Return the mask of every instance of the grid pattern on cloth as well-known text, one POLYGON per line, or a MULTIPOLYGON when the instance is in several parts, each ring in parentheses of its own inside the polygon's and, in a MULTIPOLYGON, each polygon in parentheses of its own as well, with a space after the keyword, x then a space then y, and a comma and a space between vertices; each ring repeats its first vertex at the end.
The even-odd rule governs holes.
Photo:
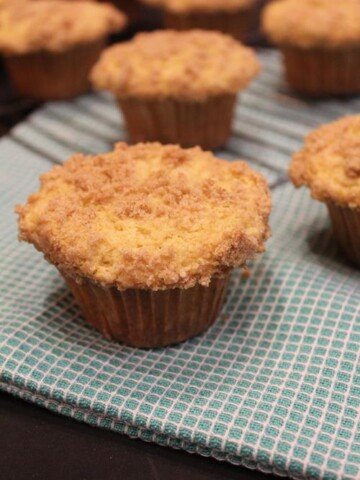
POLYGON ((307 103, 291 96, 282 85, 278 55, 272 51, 260 53, 265 68, 262 76, 241 98, 236 114, 234 133, 225 150, 216 153, 230 160, 241 156, 266 175, 273 190, 274 211, 271 220, 273 235, 266 253, 251 266, 252 275, 247 281, 234 272, 225 306, 217 322, 207 333, 177 346, 146 351, 125 347, 105 340, 84 322, 70 294, 52 266, 48 265, 32 247, 16 241, 17 230, 13 206, 38 187, 38 174, 49 169, 50 163, 59 163, 74 151, 96 152, 108 150, 114 142, 124 137, 124 129, 113 101, 104 94, 91 94, 69 102, 49 103, 18 126, 0 144, 0 203, 2 224, 0 268, 1 295, 0 312, 0 388, 51 410, 87 423, 153 442, 295 478, 354 479, 360 476, 360 373, 359 362, 360 328, 360 304, 359 273, 345 263, 332 239, 324 206, 311 200, 306 191, 295 191, 286 178, 289 155, 300 146, 304 135, 317 125, 360 108, 357 100, 307 103))

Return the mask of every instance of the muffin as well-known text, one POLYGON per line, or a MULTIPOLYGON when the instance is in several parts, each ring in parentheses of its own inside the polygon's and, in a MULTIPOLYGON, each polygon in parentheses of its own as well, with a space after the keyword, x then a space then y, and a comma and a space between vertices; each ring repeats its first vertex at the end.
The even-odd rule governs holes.
POLYGON ((314 198, 326 203, 332 221, 334 234, 343 250, 351 261, 360 267, 360 114, 343 118, 335 122, 322 127, 309 135, 306 139, 304 149, 294 156, 290 170, 290 175, 293 182, 297 187, 304 185, 309 187, 314 198))
POLYGON ((231 268, 245 266, 246 262, 264 250, 264 243, 269 234, 268 219, 270 208, 270 195, 265 180, 241 161, 230 163, 198 148, 183 149, 178 146, 153 143, 130 146, 120 142, 112 152, 94 156, 74 155, 62 166, 57 166, 41 177, 41 189, 29 197, 26 205, 17 207, 19 216, 20 239, 33 243, 64 276, 87 320, 106 337, 137 347, 158 347, 183 341, 204 331, 214 322, 222 304, 231 268))
POLYGON ((125 118, 131 142, 150 141, 159 141, 163 143, 178 143, 185 147, 198 145, 204 148, 215 148, 225 143, 230 134, 233 113, 237 92, 246 87, 259 71, 260 67, 253 51, 226 35, 216 32, 209 32, 196 30, 187 32, 167 31, 159 31, 139 34, 131 41, 115 45, 105 50, 92 72, 91 79, 96 88, 109 90, 114 93, 125 118))
POLYGON ((302 94, 313 96, 340 95, 360 93, 360 0, 344 0, 340 1, 318 0, 281 0, 271 2, 265 10, 263 21, 263 29, 270 40, 281 48, 283 55, 288 83, 295 90, 302 94))
POLYGON ((259 13, 264 0, 141 0, 146 4, 158 8, 163 12, 165 27, 170 29, 183 30, 195 29, 216 30, 233 36, 238 40, 245 42, 251 41, 258 29, 259 23, 259 13))
POLYGON ((91 68, 97 60, 109 34, 122 28, 125 24, 125 16, 112 6, 88 1, 74 1, 68 2, 60 1, 40 0, 35 2, 25 1, 15 1, 0 8, 0 51, 4 56, 7 69, 14 86, 20 95, 40 100, 59 99, 69 98, 86 91, 89 87, 88 75, 91 68))

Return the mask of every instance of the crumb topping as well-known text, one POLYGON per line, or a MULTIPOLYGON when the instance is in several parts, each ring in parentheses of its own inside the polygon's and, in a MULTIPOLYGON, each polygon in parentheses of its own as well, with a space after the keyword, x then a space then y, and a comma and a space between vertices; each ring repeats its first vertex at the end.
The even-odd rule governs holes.
POLYGON ((112 91, 119 97, 124 98, 134 96, 148 99, 153 98, 165 97, 201 100, 213 95, 235 93, 246 86, 259 72, 260 66, 253 51, 242 45, 231 37, 218 32, 195 30, 181 32, 169 30, 137 34, 133 40, 113 46, 105 50, 93 69, 91 77, 95 87, 112 91))
POLYGON ((331 201, 345 207, 360 209, 360 114, 343 118, 333 123, 323 126, 309 135, 306 139, 304 149, 294 155, 290 169, 290 175, 293 182, 297 187, 304 185, 308 186, 311 190, 313 197, 324 202, 331 201))
POLYGON ((57 52, 63 51, 75 45, 98 40, 113 32, 120 30, 126 23, 126 16, 110 4, 98 3, 91 1, 74 1, 41 0, 34 2, 15 1, 12 3, 6 3, 0 10, 0 52, 10 55, 15 54, 24 54, 42 50, 57 52))
POLYGON ((230 162, 215 158, 211 152, 204 152, 198 147, 184 150, 178 146, 148 143, 131 146, 120 142, 112 152, 94 156, 74 155, 62 166, 57 166, 42 176, 40 190, 29 197, 26 204, 18 207, 20 239, 34 244, 38 250, 42 251, 47 259, 67 275, 88 279, 106 286, 113 285, 120 289, 134 288, 159 289, 180 287, 187 288, 199 283, 207 286, 213 275, 221 275, 232 267, 244 265, 246 261, 264 251, 264 242, 269 237, 268 218, 271 206, 270 195, 265 179, 242 161, 230 162))
POLYGON ((334 48, 349 45, 360 46, 360 0, 343 0, 339 1, 325 0, 277 0, 269 4, 264 11, 263 20, 263 29, 270 39, 276 44, 297 46, 302 48, 319 47, 334 48))
POLYGON ((252 7, 257 4, 260 0, 141 0, 145 3, 152 6, 164 8, 166 10, 179 14, 185 14, 191 12, 207 12, 232 11, 245 10, 252 7))

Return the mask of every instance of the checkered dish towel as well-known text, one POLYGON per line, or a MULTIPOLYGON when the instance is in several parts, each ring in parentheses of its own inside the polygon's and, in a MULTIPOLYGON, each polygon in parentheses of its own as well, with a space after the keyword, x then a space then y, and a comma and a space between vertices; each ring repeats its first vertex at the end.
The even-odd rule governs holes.
MULTIPOLYGON (((243 280, 235 271, 223 312, 216 323, 207 333, 177 346, 145 351, 122 346, 104 339, 84 322, 72 297, 54 268, 45 262, 32 246, 17 243, 17 229, 13 207, 38 186, 38 174, 49 169, 49 164, 37 146, 31 152, 25 145, 34 145, 42 129, 33 127, 32 142, 27 142, 24 131, 31 125, 40 125, 37 115, 0 143, 1 246, 0 359, 0 388, 22 398, 77 420, 160 444, 295 478, 336 479, 360 479, 360 376, 359 363, 360 329, 360 304, 359 273, 348 265, 338 253, 329 231, 326 211, 322 205, 310 199, 306 191, 296 191, 289 183, 273 182, 274 211, 271 219, 273 237, 268 244, 268 251, 251 266, 251 279, 243 280)), ((41 142, 42 148, 49 142, 49 135, 41 142)), ((80 141, 80 134, 68 141, 80 141)))

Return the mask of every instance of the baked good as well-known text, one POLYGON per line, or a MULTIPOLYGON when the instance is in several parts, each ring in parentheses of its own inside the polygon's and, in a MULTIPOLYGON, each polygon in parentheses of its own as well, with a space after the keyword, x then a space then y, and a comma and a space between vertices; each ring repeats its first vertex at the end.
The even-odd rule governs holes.
POLYGON ((306 139, 304 148, 294 156, 290 170, 290 175, 293 182, 297 187, 304 185, 309 187, 314 198, 327 204, 332 221, 334 233, 343 249, 351 261, 360 266, 360 114, 343 118, 333 123, 324 126, 309 135, 306 139))
POLYGON ((269 39, 280 48, 283 53, 288 81, 291 87, 300 93, 315 96, 321 96, 335 94, 351 94, 360 92, 360 0, 343 0, 339 2, 326 0, 278 0, 270 3, 265 9, 263 19, 263 28, 269 39))
POLYGON ((226 35, 216 32, 195 30, 186 32, 170 31, 160 31, 138 34, 131 41, 115 45, 105 50, 90 75, 95 88, 110 90, 117 97, 126 121, 131 141, 160 141, 164 143, 178 143, 185 147, 199 145, 205 148, 214 148, 223 144, 230 134, 232 116, 237 93, 244 88, 258 74, 260 67, 253 51, 226 35))
POLYGON ((0 10, 0 52, 4 57, 8 72, 18 93, 24 96, 42 100, 72 97, 87 90, 89 86, 88 77, 91 68, 98 58, 109 34, 122 28, 126 21, 125 16, 111 5, 98 3, 91 1, 60 1, 40 0, 33 2, 16 0, 12 3, 3 5, 0 10))
POLYGON ((29 197, 26 204, 18 207, 20 238, 33 244, 63 274, 89 322, 106 336, 137 347, 154 347, 178 342, 204 331, 215 319, 221 306, 230 269, 244 266, 249 259, 264 251, 264 243, 269 236, 268 218, 270 211, 270 195, 265 180, 244 162, 226 162, 199 148, 183 149, 178 146, 155 143, 128 145, 120 142, 112 152, 94 156, 75 154, 62 166, 57 166, 41 177, 41 189, 29 197))
POLYGON ((157 8, 163 11, 165 27, 170 29, 183 30, 195 29, 216 30, 230 35, 243 42, 249 42, 253 39, 258 30, 259 22, 259 13, 265 0, 141 0, 146 4, 157 8))

